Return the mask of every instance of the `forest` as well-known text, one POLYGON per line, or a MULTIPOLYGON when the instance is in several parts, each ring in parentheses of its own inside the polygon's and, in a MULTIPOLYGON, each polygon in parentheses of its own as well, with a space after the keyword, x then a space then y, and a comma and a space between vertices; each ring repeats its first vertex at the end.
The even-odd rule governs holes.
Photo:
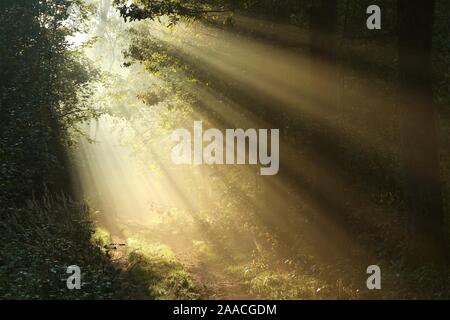
POLYGON ((0 300, 83 300, 283 300, 450 299, 450 0, 0 0, 0 300), (188 161, 174 161, 175 132, 186 137, 188 161), (79 270, 81 278, 72 277, 72 270, 79 270))

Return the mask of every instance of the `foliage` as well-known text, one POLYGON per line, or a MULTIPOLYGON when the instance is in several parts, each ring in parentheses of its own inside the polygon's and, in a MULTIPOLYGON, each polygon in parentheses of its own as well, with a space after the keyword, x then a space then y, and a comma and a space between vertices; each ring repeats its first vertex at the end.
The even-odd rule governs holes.
POLYGON ((70 48, 67 37, 82 29, 75 22, 77 17, 82 20, 86 13, 81 1, 56 0, 52 1, 39 1, 2 1, 0 5, 1 53, 0 68, 2 72, 0 79, 0 111, 2 115, 0 122, 0 160, 2 167, 0 174, 0 182, 2 186, 0 193, 0 203, 12 202, 17 204, 31 196, 33 192, 39 193, 46 184, 50 189, 64 190, 64 182, 60 174, 67 163, 63 148, 73 142, 68 133, 68 127, 74 128, 75 124, 97 115, 97 111, 90 108, 88 99, 91 92, 90 84, 96 73, 94 68, 74 49, 70 48), (71 8, 79 8, 77 16, 73 17, 71 8))
POLYGON ((131 21, 148 19, 152 20, 157 19, 163 16, 167 16, 169 20, 169 25, 173 25, 183 18, 198 19, 213 14, 217 14, 229 12, 230 10, 225 1, 210 0, 206 1, 177 0, 163 1, 155 1, 141 0, 136 3, 127 4, 127 1, 121 0, 117 0, 115 3, 122 17, 127 21, 131 21))
MULTIPOLYGON (((124 138, 145 167, 171 173, 173 192, 193 203, 181 208, 166 207, 161 210, 166 220, 151 231, 173 233, 194 246, 194 253, 224 266, 256 296, 273 299, 324 298, 449 298, 448 272, 419 260, 420 266, 410 269, 403 265, 406 249, 414 235, 408 234, 411 212, 405 211, 405 174, 399 123, 408 114, 399 103, 399 52, 397 23, 402 14, 393 0, 375 0, 383 9, 383 29, 378 32, 365 29, 365 8, 374 1, 276 0, 160 0, 114 1, 118 14, 111 9, 111 0, 87 1, 98 4, 95 26, 91 26, 94 45, 86 51, 98 59, 89 62, 80 48, 71 45, 69 39, 84 29, 91 8, 79 0, 3 0, 0 4, 0 216, 0 298, 110 299, 115 298, 157 299, 197 299, 203 297, 194 278, 168 247, 155 240, 128 238, 127 267, 113 265, 109 253, 101 248, 109 241, 106 232, 98 232, 96 241, 92 239, 94 229, 88 208, 62 197, 53 200, 48 194, 63 193, 74 197, 67 147, 73 146, 80 125, 105 113, 131 129, 124 138), (245 127, 280 128, 282 133, 281 175, 270 180, 255 176, 254 168, 212 166, 207 168, 174 167, 169 160, 168 131, 179 126, 191 127, 192 120, 205 119, 205 126, 220 128, 245 127), (364 292, 365 267, 375 260, 382 265, 386 283, 391 284, 382 293, 364 292), (67 265, 80 263, 85 269, 84 290, 67 292, 63 279, 67 265), (325 79, 317 79, 315 74, 298 77, 290 71, 299 66, 300 71, 310 68, 325 79), (334 10, 322 10, 332 2, 334 10), (154 149, 165 155, 155 157, 154 149)), ((449 231, 449 124, 450 78, 448 1, 437 0, 433 39, 433 98, 438 106, 440 144, 433 145, 440 154, 440 163, 434 163, 444 182, 445 219, 439 222, 449 231)))
POLYGON ((135 238, 128 238, 129 254, 128 258, 130 266, 128 269, 127 281, 131 290, 125 292, 132 298, 142 299, 142 297, 147 297, 147 299, 166 300, 194 300, 200 298, 200 293, 190 274, 186 271, 184 266, 179 262, 168 247, 155 243, 149 243, 143 239, 135 238))
POLYGON ((1 230, 0 268, 0 297, 8 299, 71 299, 92 298, 103 299, 112 298, 118 289, 117 272, 97 243, 91 243, 92 226, 87 208, 70 201, 64 195, 54 199, 50 194, 58 193, 73 197, 69 169, 69 160, 65 149, 73 144, 72 133, 77 131, 76 124, 98 116, 98 111, 91 108, 89 99, 92 92, 91 82, 97 78, 97 72, 81 53, 69 44, 68 38, 78 32, 82 32, 89 8, 83 5, 83 1, 52 0, 14 1, 7 0, 0 3, 0 71, 0 153, 0 222, 1 230), (79 264, 86 268, 84 291, 68 291, 64 280, 66 267, 72 264, 79 264))
POLYGON ((86 206, 78 204, 61 197, 54 199, 47 197, 43 203, 33 201, 23 208, 10 208, 1 210, 2 218, 0 225, 0 299, 106 299, 117 298, 120 293, 121 284, 119 280, 120 270, 112 265, 109 257, 102 248, 103 244, 98 241, 91 241, 94 230, 89 210, 86 206), (67 290, 66 281, 68 275, 66 271, 69 265, 79 265, 82 271, 82 290, 67 290))
MULTIPOLYGON (((187 215, 195 216, 193 229, 202 234, 202 241, 214 248, 214 252, 232 264, 251 265, 255 258, 267 267, 262 269, 254 268, 243 277, 258 295, 282 298, 294 298, 300 296, 324 298, 335 297, 336 292, 343 292, 340 298, 372 297, 356 285, 366 275, 344 276, 354 273, 353 264, 368 265, 374 256, 385 263, 392 283, 402 287, 403 280, 408 283, 409 292, 396 289, 385 293, 385 297, 419 297, 422 289, 412 283, 418 278, 414 270, 403 269, 402 261, 411 235, 407 235, 408 213, 404 211, 403 187, 404 177, 400 140, 398 99, 397 9, 395 1, 377 1, 383 9, 383 28, 379 33, 365 29, 365 9, 373 2, 367 1, 338 2, 336 33, 340 42, 336 49, 337 91, 332 103, 339 111, 331 126, 324 123, 324 119, 315 119, 301 109, 306 102, 298 101, 292 114, 285 112, 282 99, 264 100, 266 92, 254 90, 241 78, 250 77, 244 63, 252 59, 242 55, 233 60, 223 52, 231 52, 231 39, 237 39, 236 43, 262 43, 261 48, 274 48, 309 58, 308 40, 301 37, 305 30, 312 34, 312 10, 326 6, 328 1, 244 1, 224 6, 233 10, 231 21, 225 16, 216 20, 192 15, 187 11, 170 11, 170 1, 165 2, 168 7, 151 8, 146 1, 140 1, 120 13, 125 18, 154 20, 167 14, 176 16, 168 30, 153 22, 143 21, 133 24, 129 31, 129 40, 125 66, 139 64, 162 82, 139 95, 153 112, 174 93, 188 104, 187 111, 175 108, 163 126, 175 127, 201 117, 213 127, 240 127, 246 117, 253 119, 252 125, 277 127, 286 133, 284 146, 293 146, 294 154, 282 153, 281 158, 303 166, 295 173, 286 168, 287 175, 272 183, 287 189, 278 203, 267 199, 271 184, 247 175, 249 170, 228 167, 224 170, 216 167, 194 170, 191 177, 176 173, 178 186, 191 185, 181 192, 198 204, 195 214, 187 210, 187 215), (310 232, 321 219, 319 211, 342 226, 354 242, 342 249, 349 257, 331 279, 322 280, 333 273, 330 266, 339 264, 332 258, 325 263, 320 257, 309 258, 318 251, 310 232), (317 282, 302 278, 305 265, 317 267, 317 282), (315 165, 304 165, 304 158, 324 164, 326 174, 315 176, 315 165), (223 57, 241 67, 233 77, 228 74, 223 57), (297 270, 286 272, 278 268, 286 260, 292 261, 297 270), (293 271, 298 280, 289 294, 289 283, 293 271), (224 115, 234 114, 231 123, 224 115), (325 176, 326 183, 315 188, 325 176), (315 285, 302 287, 304 281, 315 285), (289 37, 288 30, 299 38, 289 37), (305 203, 312 199, 312 207, 305 203), (329 175, 339 177, 328 180, 329 175), (184 15, 188 24, 181 20, 184 15), (325 285, 327 289, 317 291, 325 285)), ((448 124, 448 53, 446 47, 448 31, 448 6, 445 1, 437 1, 434 41, 434 61, 439 81, 435 83, 435 100, 440 101, 441 138, 442 168, 448 161, 448 124)), ((210 5, 209 1, 175 2, 190 8, 210 5)), ((444 275, 424 278, 421 287, 432 286, 444 275)), ((428 292, 428 296, 439 297, 449 295, 444 285, 433 295, 428 292)), ((145 143, 139 147, 139 154, 158 146, 145 143)), ((314 108, 330 108, 319 102, 314 108)), ((447 185, 445 196, 447 203, 450 198, 447 185)), ((441 179, 448 182, 447 169, 441 179)), ((265 52, 258 52, 251 56, 256 58, 265 52)), ((273 70, 273 77, 281 77, 273 70)), ((254 86, 259 79, 251 79, 254 86)))

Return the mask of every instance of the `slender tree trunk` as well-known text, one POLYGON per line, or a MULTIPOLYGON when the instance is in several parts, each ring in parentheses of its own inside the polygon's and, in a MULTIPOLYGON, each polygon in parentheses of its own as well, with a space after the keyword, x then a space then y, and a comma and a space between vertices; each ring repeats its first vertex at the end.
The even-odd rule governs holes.
POLYGON ((310 15, 310 42, 312 56, 328 60, 334 60, 336 56, 337 42, 337 0, 314 0, 311 8, 310 15))
POLYGON ((312 122, 317 122, 317 128, 319 131, 315 147, 318 154, 327 158, 336 156, 335 149, 338 145, 333 130, 335 130, 339 119, 339 85, 340 81, 337 57, 338 47, 338 34, 337 30, 338 26, 337 0, 314 0, 311 8, 310 17, 310 47, 311 65, 310 80, 309 82, 311 94, 316 98, 312 101, 313 107, 321 110, 321 119, 318 121, 311 118, 312 122), (320 96, 312 93, 321 92, 320 96))
POLYGON ((314 98, 311 107, 320 110, 320 119, 310 118, 311 145, 306 147, 311 151, 308 156, 311 163, 316 164, 309 171, 309 184, 308 189, 315 212, 313 212, 316 228, 325 236, 315 241, 319 252, 323 253, 326 257, 332 259, 350 253, 351 235, 346 219, 349 210, 346 199, 346 191, 342 186, 342 178, 340 174, 342 162, 341 141, 336 133, 341 118, 339 102, 340 77, 338 65, 338 0, 314 0, 310 12, 310 45, 311 67, 309 86, 311 94, 314 98))
POLYGON ((409 225, 409 246, 407 254, 409 264, 442 262, 446 260, 446 249, 444 232, 443 203, 438 154, 439 150, 432 85, 433 81, 432 62, 432 34, 435 4, 435 0, 398 0, 399 22, 399 76, 400 84, 399 105, 401 112, 401 150, 404 174, 404 203, 409 225))
POLYGON ((337 65, 338 35, 337 28, 338 24, 337 13, 337 0, 314 0, 311 8, 310 15, 310 45, 311 69, 309 83, 311 94, 314 98, 312 107, 322 110, 321 120, 311 119, 311 122, 315 123, 318 131, 317 141, 313 141, 315 147, 318 154, 325 157, 334 156, 332 152, 335 146, 337 141, 331 141, 335 135, 329 133, 337 123, 339 110, 338 104, 339 98, 339 75, 337 65), (321 92, 321 96, 317 96, 316 92, 321 92))

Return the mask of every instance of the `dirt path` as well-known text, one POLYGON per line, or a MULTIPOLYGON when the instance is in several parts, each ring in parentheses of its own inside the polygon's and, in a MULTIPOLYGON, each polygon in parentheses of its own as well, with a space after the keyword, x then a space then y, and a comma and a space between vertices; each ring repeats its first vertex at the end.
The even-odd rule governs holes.
POLYGON ((210 300, 249 300, 256 299, 256 297, 250 294, 247 287, 227 271, 224 265, 218 262, 210 261, 202 261, 195 255, 192 245, 187 244, 181 245, 180 242, 167 241, 166 245, 168 245, 174 253, 178 260, 183 264, 186 269, 193 277, 195 282, 202 292, 202 298, 210 300))

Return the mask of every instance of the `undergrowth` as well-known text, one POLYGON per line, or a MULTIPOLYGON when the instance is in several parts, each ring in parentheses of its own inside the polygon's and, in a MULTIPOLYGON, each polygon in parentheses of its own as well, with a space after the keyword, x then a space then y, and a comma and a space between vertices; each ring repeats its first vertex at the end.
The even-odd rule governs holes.
POLYGON ((48 197, 41 202, 31 201, 21 208, 0 208, 0 299, 198 299, 200 296, 190 276, 166 246, 147 243, 141 239, 133 238, 128 239, 127 262, 126 268, 112 261, 109 248, 110 236, 108 232, 94 225, 89 208, 85 205, 71 201, 63 197, 48 197), (66 273, 67 267, 73 265, 80 266, 82 286, 80 290, 68 290, 66 281, 70 274, 66 273))
POLYGON ((127 239, 128 249, 128 254, 127 258, 129 266, 127 272, 127 286, 126 295, 131 298, 136 299, 140 299, 145 296, 147 299, 166 300, 193 300, 201 298, 200 293, 190 274, 186 270, 184 266, 179 262, 171 250, 166 246, 162 244, 149 242, 144 239, 135 237, 131 237, 127 239))
POLYGON ((120 294, 119 270, 114 267, 98 241, 91 241, 94 227, 90 219, 88 206, 70 201, 63 197, 53 198, 47 197, 43 202, 32 201, 22 208, 2 208, 0 222, 0 299, 107 299, 118 298, 120 294), (66 281, 70 274, 65 273, 69 265, 78 265, 81 269, 82 288, 78 290, 68 290, 66 281))

